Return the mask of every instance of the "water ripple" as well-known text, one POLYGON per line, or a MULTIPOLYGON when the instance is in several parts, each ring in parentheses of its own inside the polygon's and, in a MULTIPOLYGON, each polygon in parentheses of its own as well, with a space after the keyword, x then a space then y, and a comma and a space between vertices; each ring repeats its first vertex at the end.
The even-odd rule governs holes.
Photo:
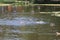
POLYGON ((48 22, 42 21, 43 20, 37 21, 36 18, 23 17, 17 17, 15 18, 11 19, 13 20, 5 19, 0 19, 0 25, 5 25, 12 26, 10 25, 15 26, 19 26, 28 25, 41 24, 48 24, 48 22))

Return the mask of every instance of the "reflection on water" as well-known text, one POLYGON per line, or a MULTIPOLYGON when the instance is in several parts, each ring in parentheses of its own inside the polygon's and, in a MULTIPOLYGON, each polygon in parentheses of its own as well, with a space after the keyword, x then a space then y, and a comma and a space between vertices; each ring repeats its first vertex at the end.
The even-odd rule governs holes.
POLYGON ((35 18, 23 17, 17 18, 19 17, 15 18, 11 19, 13 20, 5 19, 0 19, 0 25, 6 25, 19 26, 28 25, 41 24, 48 24, 48 22, 40 21, 36 21, 39 19, 35 20, 37 19, 35 18))
POLYGON ((8 13, 9 17, 5 14, 6 16, 4 18, 0 18, 0 39, 3 40, 53 40, 57 37, 54 35, 56 35, 55 31, 56 32, 54 27, 50 27, 52 26, 55 26, 54 22, 51 22, 55 20, 52 20, 52 18, 50 14, 39 14, 41 13, 36 14, 24 13, 26 14, 22 13, 17 13, 13 14, 15 13, 11 14, 13 13, 9 14, 8 13), (46 16, 47 16, 47 17, 46 18, 46 16))

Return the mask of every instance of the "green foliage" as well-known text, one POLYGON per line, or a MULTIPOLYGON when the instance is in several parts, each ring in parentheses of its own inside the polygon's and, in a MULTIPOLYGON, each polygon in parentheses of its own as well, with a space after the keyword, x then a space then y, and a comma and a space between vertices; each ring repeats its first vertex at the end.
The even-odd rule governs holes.
POLYGON ((18 2, 20 1, 13 3, 13 5, 15 5, 20 6, 18 5, 24 6, 25 4, 28 5, 28 2, 24 3, 26 2, 22 1, 18 2))

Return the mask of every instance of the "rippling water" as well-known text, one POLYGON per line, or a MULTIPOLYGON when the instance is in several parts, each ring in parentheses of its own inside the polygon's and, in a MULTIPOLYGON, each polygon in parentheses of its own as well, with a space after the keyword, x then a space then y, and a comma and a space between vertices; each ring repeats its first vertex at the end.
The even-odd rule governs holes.
POLYGON ((52 20, 52 18, 50 14, 29 14, 29 13, 26 14, 26 13, 25 14, 24 13, 18 13, 18 14, 15 13, 15 14, 13 13, 13 14, 8 14, 9 16, 8 16, 5 14, 5 17, 4 18, 0 18, 0 38, 1 40, 53 40, 56 39, 56 36, 55 36, 57 34, 55 33, 56 31, 55 30, 54 27, 53 28, 49 26, 55 26, 54 22, 51 22, 55 20, 52 20), (46 17, 47 16, 47 17, 46 17), (51 20, 52 20, 52 21, 51 20), (53 24, 53 25, 52 25, 53 24), (51 35, 52 34, 52 35, 51 35))
POLYGON ((41 24, 48 24, 48 22, 40 21, 42 20, 38 21, 36 20, 39 20, 35 18, 23 17, 18 17, 16 18, 11 19, 13 20, 5 19, 0 19, 0 25, 6 25, 19 26, 28 25, 41 24))

